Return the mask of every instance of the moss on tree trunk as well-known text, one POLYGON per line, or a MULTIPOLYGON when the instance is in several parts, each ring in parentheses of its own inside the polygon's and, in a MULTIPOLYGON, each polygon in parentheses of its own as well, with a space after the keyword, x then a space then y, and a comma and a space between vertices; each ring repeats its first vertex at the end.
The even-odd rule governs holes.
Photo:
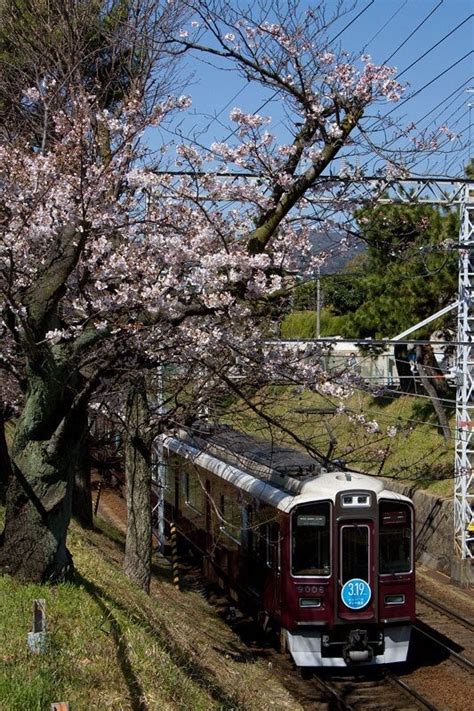
POLYGON ((4 408, 0 407, 0 504, 5 505, 6 501, 6 493, 8 485, 12 475, 10 458, 7 445, 5 430, 6 417, 4 408))
POLYGON ((40 582, 65 579, 72 570, 72 560, 66 546, 66 536, 71 517, 73 484, 83 440, 85 420, 72 406, 78 376, 51 360, 41 373, 30 372, 26 404, 16 426, 11 452, 12 475, 7 491, 5 524, 0 547, 0 570, 15 576, 22 580, 40 582))

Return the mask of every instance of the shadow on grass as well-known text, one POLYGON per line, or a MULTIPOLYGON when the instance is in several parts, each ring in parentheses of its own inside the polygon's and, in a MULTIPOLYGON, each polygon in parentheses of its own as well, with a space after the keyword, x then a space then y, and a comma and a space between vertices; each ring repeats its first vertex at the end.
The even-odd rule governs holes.
POLYGON ((121 625, 113 614, 111 609, 105 602, 106 597, 102 590, 76 572, 74 582, 81 585, 90 595, 101 611, 105 619, 110 625, 110 629, 116 648, 116 654, 119 665, 128 690, 132 711, 147 711, 148 707, 144 701, 143 689, 134 671, 128 654, 126 640, 121 625))
MULTIPOLYGON (((415 418, 426 422, 428 422, 439 424, 437 416, 432 402, 428 399, 422 401, 418 400, 414 402, 412 411, 415 418)), ((454 414, 455 410, 455 401, 447 401, 447 399, 443 399, 442 404, 448 418, 454 414)))
POLYGON ((75 583, 82 586, 95 601, 103 613, 105 618, 111 625, 111 630, 117 649, 117 656, 123 675, 128 687, 133 711, 146 711, 147 707, 142 698, 142 689, 130 662, 127 652, 126 641, 120 626, 112 612, 111 607, 115 608, 124 613, 131 622, 139 626, 148 634, 154 638, 169 655, 174 663, 178 667, 208 694, 221 705, 221 709, 235 709, 235 701, 217 683, 215 676, 204 666, 197 661, 190 658, 173 640, 173 633, 161 622, 159 630, 148 618, 136 612, 131 610, 121 602, 115 599, 97 585, 76 572, 75 583))
MULTIPOLYGON (((125 552, 125 541, 124 534, 121 533, 105 520, 97 516, 94 523, 94 527, 90 532, 98 536, 101 536, 110 541, 124 554, 125 552)), ((172 572, 170 566, 157 564, 156 557, 151 566, 151 572, 154 578, 161 582, 171 582, 172 578, 172 572)), ((88 531, 81 532, 87 537, 88 544, 98 550, 102 556, 106 557, 106 554, 101 546, 94 541, 92 536, 87 536, 88 531)))

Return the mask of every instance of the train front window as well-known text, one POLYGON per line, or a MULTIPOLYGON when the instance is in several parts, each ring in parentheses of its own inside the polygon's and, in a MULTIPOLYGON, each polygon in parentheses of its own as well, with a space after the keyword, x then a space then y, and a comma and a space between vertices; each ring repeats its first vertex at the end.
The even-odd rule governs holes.
POLYGON ((342 584, 352 579, 357 578, 369 582, 369 529, 367 525, 359 525, 346 525, 341 527, 341 553, 342 575, 342 584))
POLYGON ((379 540, 379 574, 408 573, 412 567, 412 547, 411 542, 412 536, 411 509, 402 503, 380 503, 379 540))
POLYGON ((330 508, 328 502, 318 504, 307 504, 297 507, 292 515, 292 575, 319 576, 326 576, 330 574, 330 508))

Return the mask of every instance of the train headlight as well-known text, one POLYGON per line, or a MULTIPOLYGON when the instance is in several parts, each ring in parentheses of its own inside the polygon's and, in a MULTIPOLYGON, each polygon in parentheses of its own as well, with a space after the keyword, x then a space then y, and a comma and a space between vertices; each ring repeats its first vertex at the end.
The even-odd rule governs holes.
POLYGON ((300 607, 308 608, 309 607, 320 607, 321 605, 321 599, 319 598, 313 597, 315 598, 300 598, 299 603, 300 607))
POLYGON ((386 605, 397 605, 404 604, 405 602, 405 595, 403 594, 392 594, 390 595, 385 595, 384 601, 386 605))

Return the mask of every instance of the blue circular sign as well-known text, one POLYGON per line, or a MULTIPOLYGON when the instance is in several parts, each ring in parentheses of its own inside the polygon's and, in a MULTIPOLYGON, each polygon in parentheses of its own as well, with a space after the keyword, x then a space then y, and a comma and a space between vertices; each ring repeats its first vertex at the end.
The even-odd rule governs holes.
POLYGON ((346 582, 343 587, 341 593, 341 599, 345 606, 354 610, 360 609, 366 606, 369 602, 371 598, 371 589, 367 582, 361 579, 354 578, 346 582))

